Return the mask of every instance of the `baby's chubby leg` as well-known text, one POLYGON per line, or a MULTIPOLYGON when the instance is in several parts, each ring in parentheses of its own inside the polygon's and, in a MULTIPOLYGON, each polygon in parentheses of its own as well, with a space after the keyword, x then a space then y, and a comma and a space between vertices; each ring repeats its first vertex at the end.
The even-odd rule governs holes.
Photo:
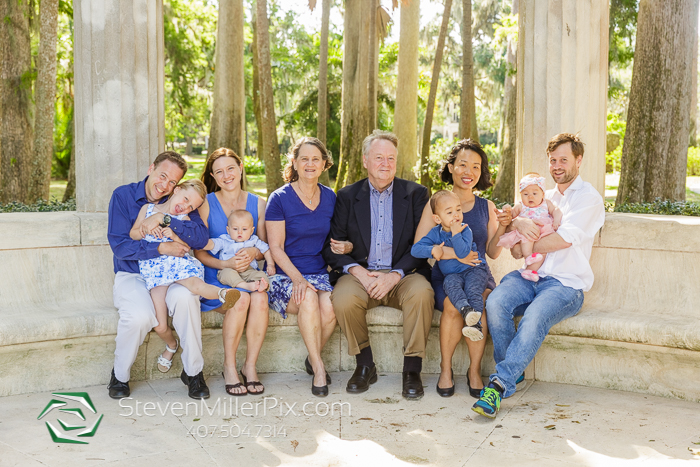
POLYGON ((231 287, 240 288, 252 292, 257 290, 258 284, 251 282, 247 282, 242 276, 242 275, 235 270, 230 268, 224 268, 217 273, 217 278, 222 284, 227 285, 231 287))

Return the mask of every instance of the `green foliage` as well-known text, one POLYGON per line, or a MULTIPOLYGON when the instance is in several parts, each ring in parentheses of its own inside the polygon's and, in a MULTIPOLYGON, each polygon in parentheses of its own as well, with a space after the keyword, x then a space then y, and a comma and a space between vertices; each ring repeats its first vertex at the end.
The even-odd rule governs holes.
MULTIPOLYGON (((451 189, 451 186, 441 180, 439 172, 443 167, 450 153, 451 149, 457 140, 447 140, 439 137, 431 146, 430 153, 427 163, 422 167, 430 176, 432 193, 444 189, 451 189)), ((413 173, 417 180, 421 180, 421 164, 420 158, 416 165, 413 169, 413 173)))
POLYGON ((264 162, 256 157, 245 156, 243 161, 244 163, 244 168, 247 175, 259 175, 265 173, 265 169, 264 162))
MULTIPOLYGON (((302 136, 317 136, 318 95, 320 32, 312 35, 307 33, 293 18, 288 15, 284 21, 275 20, 279 36, 285 39, 279 43, 276 38, 271 44, 271 52, 273 56, 273 62, 279 63, 279 67, 273 70, 273 83, 277 108, 281 108, 285 111, 280 114, 280 129, 284 134, 293 135, 295 139, 302 136), (295 43, 290 42, 288 38, 297 38, 295 43)), ((342 35, 330 29, 328 42, 327 93, 328 112, 326 123, 326 145, 334 161, 329 173, 333 179, 337 173, 337 165, 340 152, 342 88, 342 64, 343 48, 342 35)), ((289 137, 283 152, 287 152, 292 145, 289 137)))
POLYGON ((672 215, 695 216, 700 216, 700 204, 689 202, 676 202, 657 198, 653 203, 632 203, 616 206, 611 203, 606 203, 606 207, 608 211, 620 212, 649 214, 672 215))
POLYGON ((639 0, 610 0, 609 33, 610 42, 609 47, 609 63, 615 63, 621 66, 629 64, 633 59, 634 55, 634 51, 639 0))
POLYGON ((618 115, 614 113, 608 112, 607 117, 607 133, 614 133, 620 135, 620 143, 618 147, 610 153, 606 152, 606 173, 611 173, 619 171, 621 166, 621 159, 623 146, 626 130, 626 122, 618 115))
POLYGON ((76 211, 76 204, 75 199, 71 199, 64 203, 53 197, 50 201, 40 200, 33 204, 26 204, 18 202, 12 202, 5 204, 0 204, 0 213, 23 212, 43 212, 66 211, 76 211))
POLYGON ((608 96, 611 101, 608 107, 622 111, 627 108, 627 103, 629 96, 629 88, 631 84, 631 71, 635 45, 638 5, 638 0, 611 0, 610 5, 609 28, 609 52, 608 61, 609 67, 608 96))
POLYGON ((700 148, 696 147, 688 147, 687 168, 687 176, 700 176, 700 148))
POLYGON ((59 179, 67 179, 73 150, 74 124, 73 126, 74 108, 73 44, 73 12, 71 2, 59 1, 59 8, 57 43, 57 62, 56 95, 54 122, 54 156, 52 160, 52 178, 59 179))
POLYGON ((210 0, 165 0, 163 6, 163 15, 165 54, 165 97, 166 141, 172 141, 189 137, 194 137, 208 133, 211 109, 210 95, 213 90, 213 81, 217 10, 216 4, 210 0))

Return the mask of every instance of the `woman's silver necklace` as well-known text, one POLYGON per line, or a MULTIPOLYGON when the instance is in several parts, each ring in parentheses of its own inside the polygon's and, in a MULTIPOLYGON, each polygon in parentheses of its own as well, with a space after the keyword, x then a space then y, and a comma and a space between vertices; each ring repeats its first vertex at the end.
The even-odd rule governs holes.
POLYGON ((312 192, 312 196, 310 197, 309 197, 305 194, 301 188, 301 186, 298 182, 298 187, 300 192, 306 197, 308 198, 308 204, 311 205, 312 205, 312 201, 316 191, 316 187, 315 186, 312 192))

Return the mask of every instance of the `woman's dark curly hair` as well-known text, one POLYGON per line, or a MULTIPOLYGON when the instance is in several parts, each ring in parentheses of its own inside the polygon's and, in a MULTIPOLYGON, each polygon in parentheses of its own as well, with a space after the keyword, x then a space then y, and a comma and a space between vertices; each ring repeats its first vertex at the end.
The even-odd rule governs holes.
POLYGON ((452 148, 450 153, 439 173, 441 180, 446 183, 452 185, 454 184, 452 173, 448 170, 448 165, 452 164, 453 166, 458 154, 464 150, 469 150, 478 154, 481 158, 481 171, 480 178, 475 187, 478 191, 483 191, 492 186, 491 178, 491 174, 489 170, 488 158, 482 147, 478 142, 471 139, 463 139, 455 144, 452 148))

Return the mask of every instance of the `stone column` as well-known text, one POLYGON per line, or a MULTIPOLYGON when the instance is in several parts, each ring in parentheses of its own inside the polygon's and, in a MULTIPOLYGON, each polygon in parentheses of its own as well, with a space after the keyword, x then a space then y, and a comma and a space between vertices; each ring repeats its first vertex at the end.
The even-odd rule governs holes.
POLYGON ((76 189, 78 211, 105 212, 112 192, 119 185, 140 180, 145 177, 150 164, 164 148, 164 58, 162 0, 74 0, 74 60, 75 94, 76 189))
POLYGON ((548 164, 545 154, 546 144, 553 135, 563 132, 579 133, 586 147, 581 172, 582 179, 592 184, 603 196, 605 187, 605 162, 608 32, 609 11, 608 0, 530 0, 520 4, 517 80, 518 93, 517 106, 517 145, 515 190, 521 177, 532 170, 546 176, 548 189, 555 185, 548 173, 548 164))

